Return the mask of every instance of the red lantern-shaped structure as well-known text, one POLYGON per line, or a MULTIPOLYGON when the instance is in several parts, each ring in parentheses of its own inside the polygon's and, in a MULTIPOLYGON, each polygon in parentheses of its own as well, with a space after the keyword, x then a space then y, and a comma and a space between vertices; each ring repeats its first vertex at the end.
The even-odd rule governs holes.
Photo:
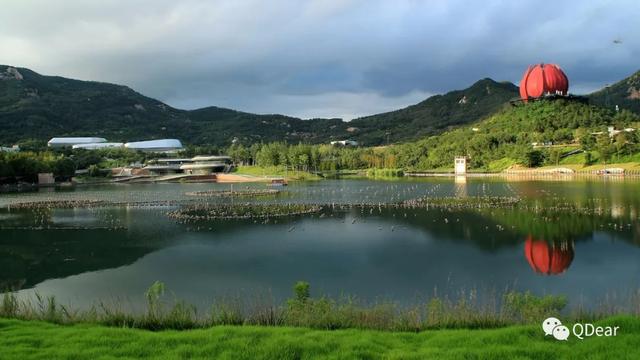
POLYGON ((538 98, 547 94, 568 95, 569 82, 567 77, 557 64, 537 64, 539 65, 529 66, 520 83, 520 96, 525 102, 530 98, 538 98))
POLYGON ((556 275, 562 273, 568 269, 574 257, 574 252, 572 244, 566 243, 555 245, 542 240, 534 240, 530 235, 525 242, 525 255, 530 265, 535 272, 546 275, 556 275))

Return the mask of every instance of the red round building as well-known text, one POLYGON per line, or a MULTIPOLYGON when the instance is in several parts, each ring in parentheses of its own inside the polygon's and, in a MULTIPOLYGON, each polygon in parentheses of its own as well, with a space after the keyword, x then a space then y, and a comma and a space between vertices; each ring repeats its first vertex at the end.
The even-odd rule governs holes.
POLYGON ((529 236, 525 242, 525 255, 528 262, 531 267, 535 272, 546 275, 556 275, 562 273, 568 269, 572 262, 574 257, 574 252, 573 247, 570 243, 560 244, 551 244, 543 240, 536 240, 529 236))
POLYGON ((553 95, 567 95, 569 84, 568 78, 558 65, 552 64, 539 64, 527 67, 520 84, 520 95, 523 101, 527 101, 531 98, 538 98, 544 95, 552 94, 553 95))

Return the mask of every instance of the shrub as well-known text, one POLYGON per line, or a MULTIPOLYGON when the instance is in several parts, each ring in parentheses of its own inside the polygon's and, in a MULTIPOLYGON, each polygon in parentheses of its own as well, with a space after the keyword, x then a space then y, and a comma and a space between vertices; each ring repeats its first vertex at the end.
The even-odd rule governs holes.
POLYGON ((88 175, 92 177, 97 177, 101 176, 101 172, 99 167, 97 165, 93 164, 88 167, 88 175))
POLYGON ((511 291, 503 295, 503 310, 508 317, 523 322, 528 323, 535 322, 550 316, 556 316, 566 307, 567 303, 566 297, 562 296, 546 295, 541 297, 533 295, 529 292, 522 293, 511 291))

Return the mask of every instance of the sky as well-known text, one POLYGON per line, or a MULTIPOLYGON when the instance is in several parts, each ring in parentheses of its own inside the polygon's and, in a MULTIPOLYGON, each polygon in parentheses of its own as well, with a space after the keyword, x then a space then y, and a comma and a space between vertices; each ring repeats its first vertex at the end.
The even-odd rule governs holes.
POLYGON ((217 106, 261 114, 278 113, 304 118, 337 117, 345 120, 405 107, 433 95, 464 88, 485 77, 517 83, 528 65, 542 62, 559 64, 570 78, 570 92, 580 95, 614 83, 640 69, 640 4, 635 0, 606 1, 600 0, 535 1, 379 0, 98 0, 3 0, 0 4, 0 64, 27 67, 42 74, 123 84, 143 94, 183 109, 217 106))

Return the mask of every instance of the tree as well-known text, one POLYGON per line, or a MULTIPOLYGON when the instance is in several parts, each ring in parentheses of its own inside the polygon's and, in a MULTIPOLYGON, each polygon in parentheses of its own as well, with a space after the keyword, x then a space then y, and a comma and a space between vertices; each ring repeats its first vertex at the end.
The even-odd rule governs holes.
POLYGON ((549 156, 549 160, 551 164, 558 165, 559 163, 561 158, 561 154, 560 150, 556 149, 552 149, 549 156))
POLYGON ((68 179, 75 175, 76 166, 73 160, 66 158, 59 158, 54 164, 53 168, 53 172, 55 176, 64 178, 68 179))
POLYGON ((251 158, 251 154, 249 150, 241 144, 232 144, 227 150, 227 155, 231 157, 235 163, 244 165, 249 163, 251 158))
POLYGON ((635 114, 625 109, 623 109, 616 113, 611 120, 613 124, 618 128, 626 128, 634 122, 638 121, 639 117, 635 114))
POLYGON ((596 148, 600 155, 602 162, 606 164, 611 158, 615 152, 615 147, 611 143, 609 136, 605 134, 598 136, 596 144, 596 148))
POLYGON ((101 176, 101 172, 99 167, 96 165, 90 165, 88 168, 88 175, 92 177, 96 177, 101 176))
POLYGON ((626 155, 631 153, 631 148, 628 133, 623 131, 623 132, 618 133, 615 137, 614 144, 616 151, 617 155, 626 155))
POLYGON ((532 151, 528 151, 525 155, 525 164, 529 167, 537 167, 543 164, 544 160, 544 155, 541 151, 537 150, 530 150, 532 151))
POLYGON ((591 152, 587 151, 586 153, 585 151, 584 161, 583 165, 586 166, 587 166, 591 165, 592 160, 592 156, 591 152))
POLYGON ((591 151, 595 149, 596 145, 596 137, 592 134, 584 134, 584 135, 580 137, 580 144, 585 151, 591 151))

